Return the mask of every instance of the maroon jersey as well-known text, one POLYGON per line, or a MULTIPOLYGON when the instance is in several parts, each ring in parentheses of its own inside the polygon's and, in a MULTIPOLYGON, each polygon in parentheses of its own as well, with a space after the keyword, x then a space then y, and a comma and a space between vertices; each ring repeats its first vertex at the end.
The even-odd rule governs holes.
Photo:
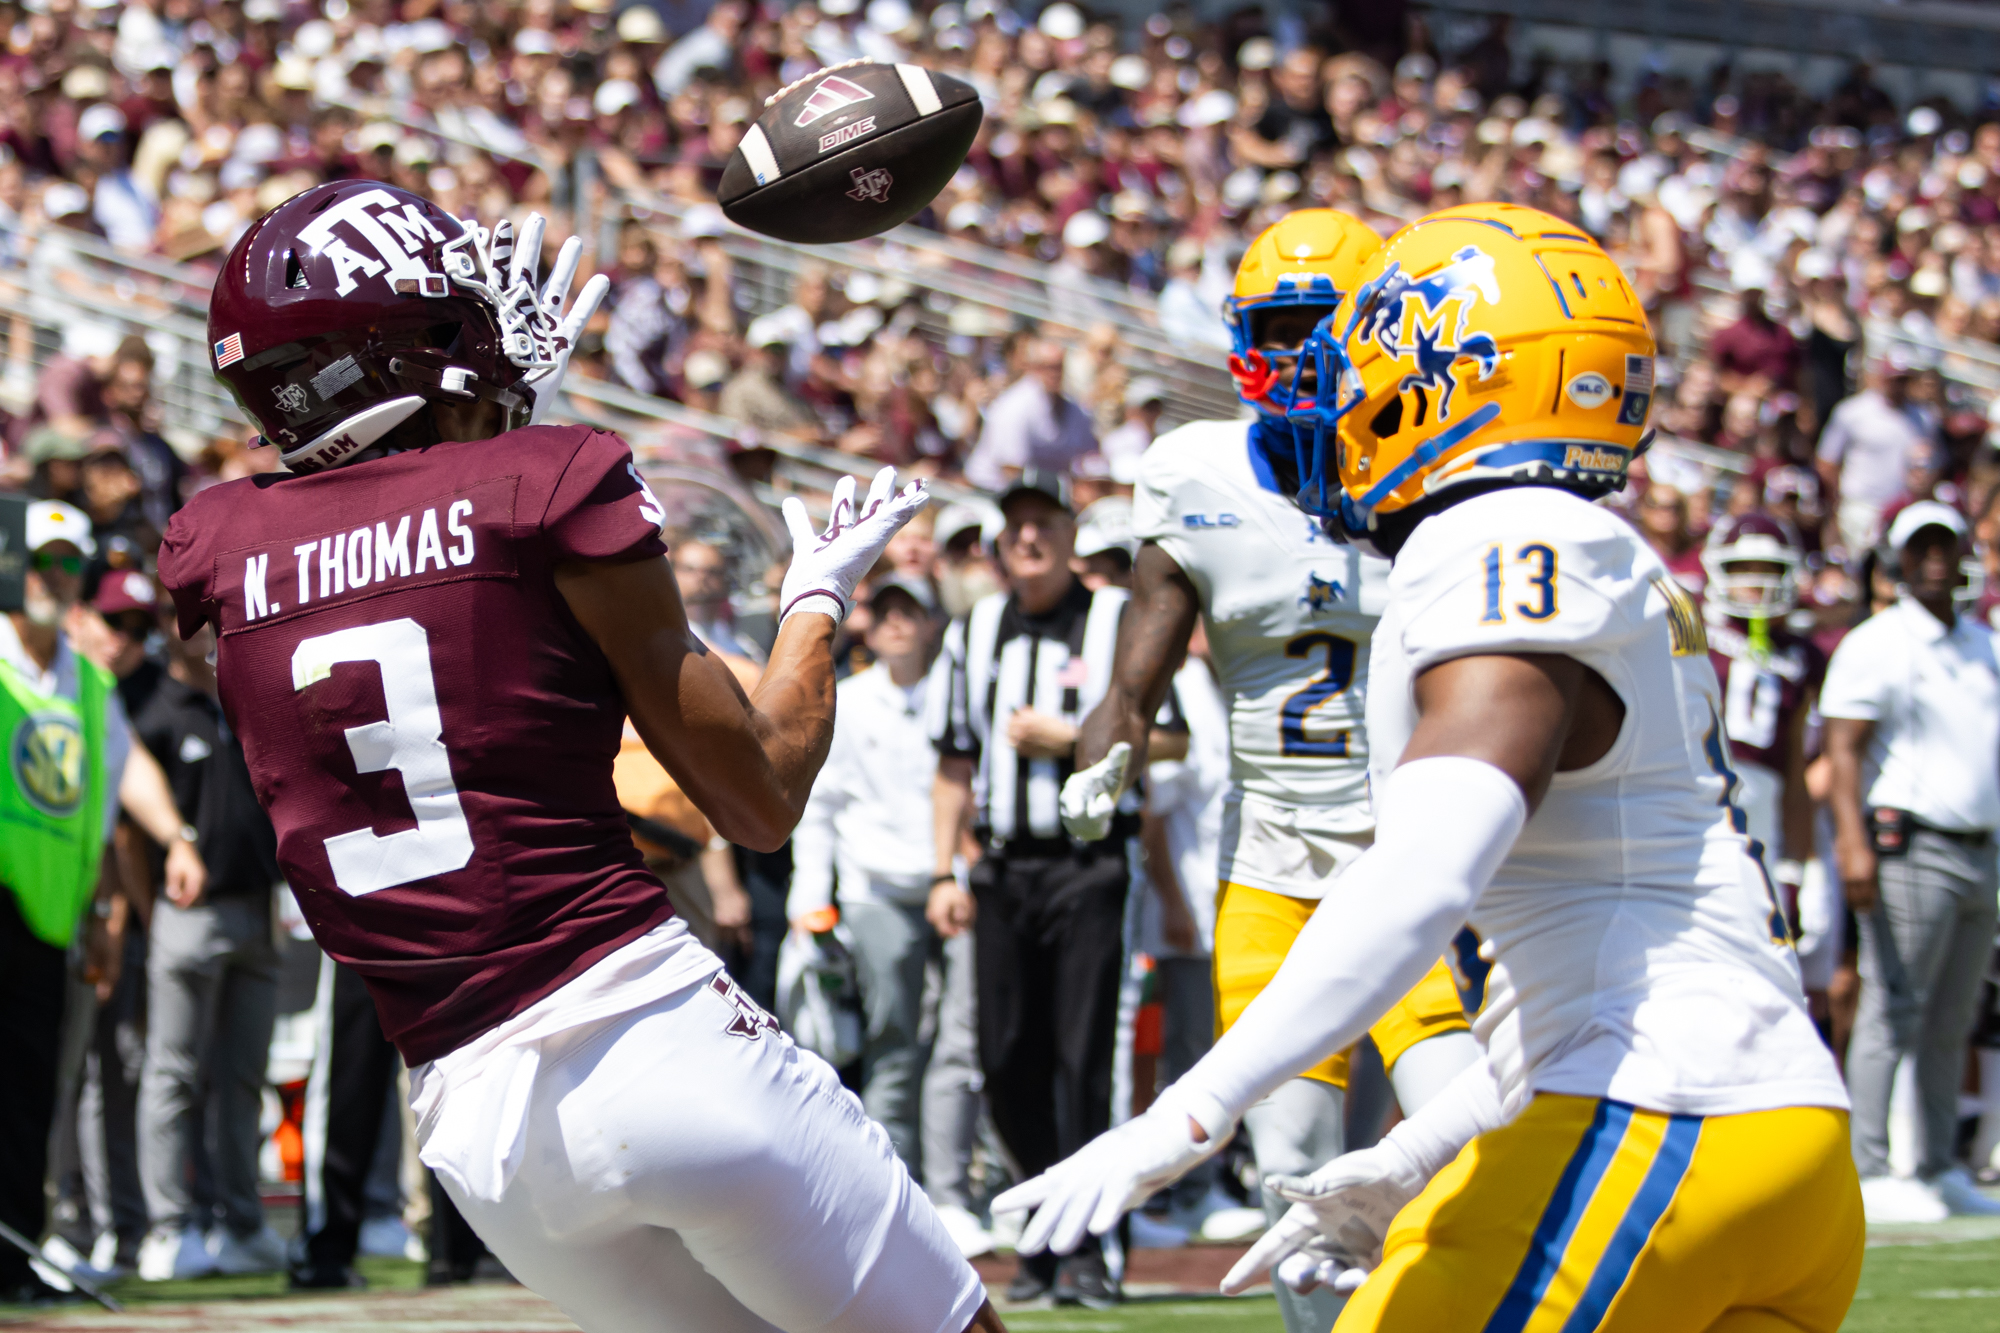
POLYGON ((412 1063, 437 1058, 518 1012, 671 914, 665 890, 636 852, 612 783, 625 709, 608 661, 570 614, 551 577, 558 561, 624 561, 662 554, 661 511, 617 436, 581 428, 538 426, 477 443, 447 443, 307 475, 252 477, 202 491, 171 522, 159 562, 186 636, 206 621, 217 627, 221 698, 278 835, 278 857, 321 947, 368 981, 385 1031, 412 1063))
POLYGON ((1785 740, 1801 711, 1816 693, 1825 673, 1826 657, 1811 640, 1793 633, 1779 623, 1769 626, 1770 651, 1760 659, 1752 652, 1747 622, 1737 617, 1710 621, 1707 628, 1711 659, 1723 691, 1724 726, 1733 755, 1783 774, 1786 770, 1785 740))

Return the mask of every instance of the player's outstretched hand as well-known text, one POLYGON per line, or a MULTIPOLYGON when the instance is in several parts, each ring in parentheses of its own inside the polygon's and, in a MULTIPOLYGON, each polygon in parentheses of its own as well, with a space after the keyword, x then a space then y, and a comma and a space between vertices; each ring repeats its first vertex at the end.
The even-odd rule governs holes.
POLYGON ((1266 1178, 1262 1187, 1294 1205, 1224 1276, 1220 1290, 1232 1296, 1250 1288, 1267 1270, 1301 1293, 1329 1283, 1343 1293, 1358 1287, 1368 1271, 1380 1262, 1383 1241, 1394 1217, 1427 1183, 1402 1152, 1381 1146, 1347 1153, 1305 1177, 1276 1175, 1266 1178))
POLYGON ((831 616, 839 624, 851 608, 854 588, 873 566, 891 538, 929 499, 921 478, 897 492, 895 468, 886 466, 875 477, 865 501, 857 510, 854 500, 856 486, 853 476, 842 477, 834 488, 828 527, 817 534, 802 501, 792 496, 783 501, 782 512, 793 541, 794 554, 781 588, 781 621, 799 611, 814 611, 831 616))
POLYGON ((1189 1104, 1169 1087, 1147 1112, 1100 1136, 1060 1164, 996 1197, 992 1205, 995 1212, 1034 1211, 1016 1247, 1023 1254, 1073 1251, 1087 1233, 1103 1234, 1115 1226, 1121 1216, 1216 1152, 1229 1140, 1229 1127, 1219 1123, 1203 1142, 1195 1141, 1189 1104))
POLYGON ((1084 841, 1097 841, 1105 837, 1122 790, 1132 748, 1127 742, 1116 742, 1099 762, 1072 774, 1061 790, 1059 801, 1061 821, 1071 835, 1084 841))
POLYGON ((489 233, 473 219, 464 220, 481 244, 484 265, 511 354, 518 352, 534 367, 522 383, 533 395, 530 424, 541 423, 551 414, 578 338, 609 290, 608 277, 593 274, 571 304, 569 292, 579 267, 582 244, 574 235, 563 243, 547 282, 538 284, 538 271, 546 221, 538 212, 526 218, 517 239, 508 220, 502 219, 489 233), (525 336, 526 346, 516 347, 515 342, 525 336))

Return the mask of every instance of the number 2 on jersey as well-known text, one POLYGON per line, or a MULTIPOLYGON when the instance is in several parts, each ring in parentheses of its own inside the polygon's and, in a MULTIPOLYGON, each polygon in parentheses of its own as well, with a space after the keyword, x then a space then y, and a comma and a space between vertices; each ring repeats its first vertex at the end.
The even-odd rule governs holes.
POLYGON ((426 630, 408 617, 306 638, 297 645, 292 658, 293 686, 299 692, 328 677, 336 663, 373 662, 380 668, 387 718, 344 730, 358 773, 398 771, 417 827, 381 836, 367 826, 324 839, 336 886, 355 897, 460 869, 471 859, 473 844, 442 738, 442 725, 426 630))
POLYGON ((1304 658, 1323 648, 1326 654, 1326 670, 1284 700, 1280 711, 1281 754, 1290 757, 1346 757, 1349 753, 1349 733, 1343 730, 1324 738, 1312 738, 1306 734, 1306 723, 1311 712, 1344 692, 1353 680, 1357 651, 1355 642, 1327 632, 1313 632, 1295 637, 1284 646, 1287 657, 1304 658))
MULTIPOLYGON (((1545 621, 1554 616, 1559 609, 1555 580, 1557 576, 1558 558, 1554 548, 1542 543, 1531 543, 1521 547, 1515 554, 1516 563, 1527 566, 1527 584, 1534 594, 1534 601, 1515 602, 1513 612, 1531 621, 1545 621)), ((1501 547, 1496 545, 1489 548, 1482 558, 1484 573, 1484 612, 1479 620, 1481 624, 1501 623, 1505 621, 1503 564, 1501 547)))

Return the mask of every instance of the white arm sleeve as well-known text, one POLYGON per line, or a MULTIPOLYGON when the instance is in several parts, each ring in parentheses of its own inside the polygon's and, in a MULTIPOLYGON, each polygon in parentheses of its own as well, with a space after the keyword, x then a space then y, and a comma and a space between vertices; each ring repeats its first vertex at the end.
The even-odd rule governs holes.
POLYGON ((1376 843, 1337 880, 1302 931, 1277 974, 1215 1046, 1177 1085, 1203 1109, 1195 1115, 1208 1129, 1212 1120, 1231 1123, 1286 1079, 1354 1042, 1434 965, 1511 848, 1527 818, 1526 800, 1514 781, 1489 763, 1462 757, 1434 757, 1403 764, 1392 773, 1379 794, 1376 843))
POLYGON ((1502 1126, 1509 1117, 1504 1113, 1499 1087, 1489 1062, 1483 1056, 1468 1066, 1439 1093, 1414 1114, 1400 1122, 1377 1146, 1398 1153, 1413 1177, 1427 1181, 1457 1156, 1461 1149, 1477 1135, 1502 1126))

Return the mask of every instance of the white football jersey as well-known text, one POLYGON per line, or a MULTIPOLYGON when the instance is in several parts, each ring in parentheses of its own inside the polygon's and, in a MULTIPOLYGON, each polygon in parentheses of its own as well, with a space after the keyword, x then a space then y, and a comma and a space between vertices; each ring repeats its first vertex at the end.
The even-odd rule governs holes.
POLYGON ((1199 594, 1215 669, 1229 706, 1233 784, 1242 792, 1283 806, 1341 807, 1351 833, 1372 828, 1367 806, 1367 743, 1364 709, 1371 638, 1386 595, 1388 566, 1331 541, 1282 494, 1249 444, 1249 422, 1192 422, 1156 440, 1142 458, 1134 502, 1134 536, 1155 542, 1183 568, 1199 594))
POLYGON ((1375 637, 1367 716, 1379 781, 1394 766, 1417 721, 1412 689, 1415 674, 1445 659, 1481 653, 1559 653, 1592 667, 1626 703, 1625 720, 1611 751, 1587 769, 1559 774, 1471 915, 1495 963, 1476 1027, 1511 1103, 1535 1091, 1602 1096, 1673 1114, 1732 1114, 1792 1105, 1847 1106, 1846 1090, 1805 1009, 1798 968, 1771 886, 1746 836, 1702 616, 1637 533, 1616 515, 1559 489, 1518 487, 1474 497, 1422 522, 1396 558, 1389 607, 1375 637))

